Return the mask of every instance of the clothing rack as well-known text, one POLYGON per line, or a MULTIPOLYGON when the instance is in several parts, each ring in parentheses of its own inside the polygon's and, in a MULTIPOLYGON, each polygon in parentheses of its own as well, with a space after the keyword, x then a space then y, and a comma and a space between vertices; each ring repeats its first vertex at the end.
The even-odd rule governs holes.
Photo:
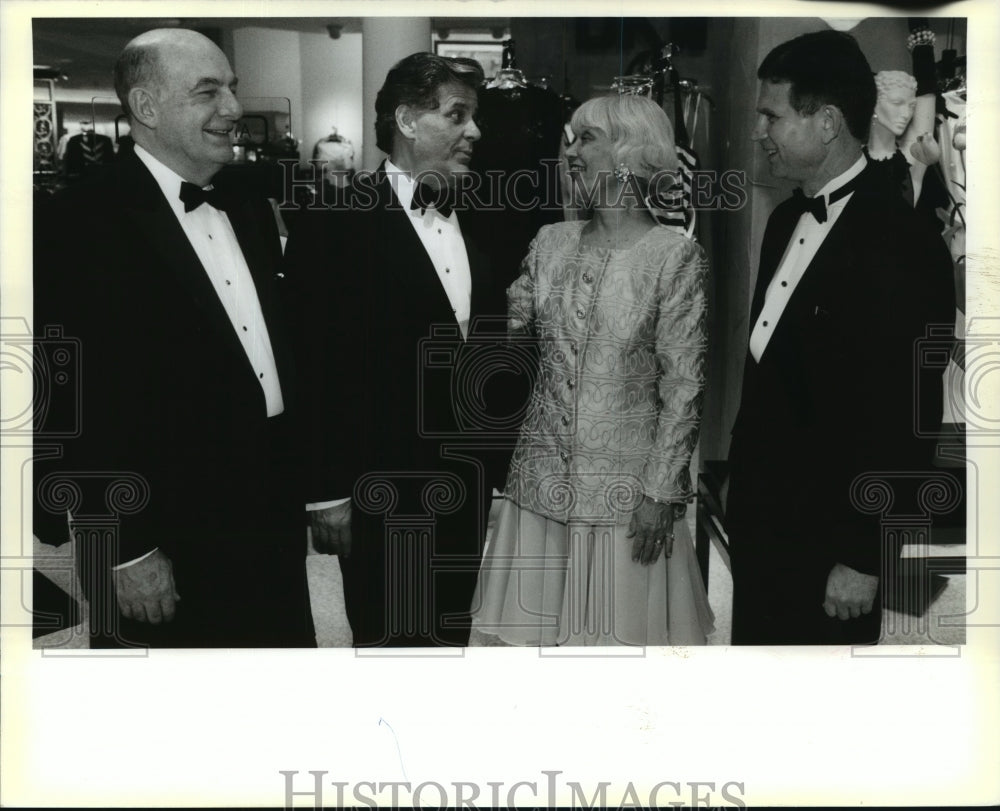
POLYGON ((699 166, 699 159, 692 147, 693 135, 697 128, 701 99, 706 98, 711 109, 715 106, 714 100, 691 78, 682 78, 673 60, 681 49, 673 43, 663 43, 654 49, 637 55, 628 65, 629 76, 616 77, 615 84, 620 93, 631 92, 648 93, 658 106, 663 107, 665 99, 672 96, 674 112, 674 139, 679 165, 679 182, 672 187, 661 200, 648 201, 651 213, 662 223, 682 229, 688 237, 694 238, 697 216, 692 204, 692 179, 699 166), (693 104, 693 116, 688 115, 693 104), (686 123, 690 117, 691 127, 686 123))
POLYGON ((664 94, 679 92, 695 96, 699 96, 707 101, 713 110, 716 106, 714 100, 710 94, 704 89, 699 86, 696 81, 692 79, 685 78, 680 80, 678 88, 670 87, 664 88, 664 94))
POLYGON ((522 71, 516 67, 515 40, 507 39, 502 42, 502 57, 501 68, 493 78, 487 81, 485 89, 518 89, 527 87, 528 83, 522 71))
POLYGON ((705 88, 700 87, 696 79, 687 77, 682 78, 673 60, 682 51, 676 44, 669 42, 660 44, 650 51, 640 53, 630 61, 627 70, 630 79, 638 80, 643 77, 651 86, 651 98, 662 107, 666 98, 673 96, 675 139, 678 146, 689 147, 693 140, 692 135, 697 126, 697 115, 702 98, 708 101, 710 108, 715 109, 715 102, 705 88), (689 107, 693 99, 694 106, 694 118, 689 128, 685 106, 689 107))

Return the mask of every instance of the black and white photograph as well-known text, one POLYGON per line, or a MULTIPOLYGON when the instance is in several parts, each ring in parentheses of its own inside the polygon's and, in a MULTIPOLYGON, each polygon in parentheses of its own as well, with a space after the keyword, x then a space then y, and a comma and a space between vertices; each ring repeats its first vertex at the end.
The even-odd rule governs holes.
POLYGON ((996 195, 997 8, 974 0, 936 5, 776 2, 743 17, 725 3, 566 7, 502 3, 280 3, 195 3, 4 3, 3 112, 3 757, 3 804, 538 807, 937 804, 994 803, 997 700, 996 520, 990 506, 998 465, 996 195))

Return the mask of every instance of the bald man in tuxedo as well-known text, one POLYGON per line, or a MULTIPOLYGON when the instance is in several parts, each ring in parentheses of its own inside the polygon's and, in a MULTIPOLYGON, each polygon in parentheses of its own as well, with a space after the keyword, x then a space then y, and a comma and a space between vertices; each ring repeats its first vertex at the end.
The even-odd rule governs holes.
POLYGON ((52 325, 80 345, 80 432, 47 455, 45 423, 37 425, 35 533, 44 541, 60 544, 67 536, 67 509, 84 587, 91 604, 91 646, 230 647, 314 646, 305 573, 305 516, 293 426, 297 395, 281 302, 281 248, 272 212, 266 200, 227 195, 212 179, 232 158, 231 133, 243 110, 236 96, 237 80, 223 52, 205 36, 186 29, 158 29, 141 34, 126 45, 115 67, 116 91, 128 117, 135 148, 106 171, 61 194, 36 212, 34 273, 36 335, 52 325), (110 496, 116 477, 134 489, 130 503, 110 496), (94 533, 92 516, 103 515, 114 531, 94 533))

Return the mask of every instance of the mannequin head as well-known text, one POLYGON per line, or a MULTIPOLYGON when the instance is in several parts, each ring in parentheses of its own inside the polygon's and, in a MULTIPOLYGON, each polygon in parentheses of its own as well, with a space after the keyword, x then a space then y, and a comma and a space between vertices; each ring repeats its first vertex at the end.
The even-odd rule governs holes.
POLYGON ((916 102, 915 96, 917 84, 914 77, 902 71, 880 71, 875 76, 877 99, 873 121, 873 126, 886 128, 896 139, 903 134, 912 119, 916 102))

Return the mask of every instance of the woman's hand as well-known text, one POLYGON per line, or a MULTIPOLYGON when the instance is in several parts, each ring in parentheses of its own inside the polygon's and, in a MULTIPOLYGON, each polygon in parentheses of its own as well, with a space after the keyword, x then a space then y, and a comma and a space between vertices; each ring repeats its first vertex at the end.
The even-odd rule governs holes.
POLYGON ((942 151, 931 133, 924 133, 917 137, 910 147, 910 153, 912 157, 926 165, 931 165, 937 163, 940 159, 942 151))
POLYGON ((654 563, 659 557, 661 549, 666 557, 670 557, 674 539, 673 530, 674 512, 672 503, 659 503, 648 497, 644 497, 642 502, 632 516, 627 536, 633 538, 632 561, 647 565, 654 563))

